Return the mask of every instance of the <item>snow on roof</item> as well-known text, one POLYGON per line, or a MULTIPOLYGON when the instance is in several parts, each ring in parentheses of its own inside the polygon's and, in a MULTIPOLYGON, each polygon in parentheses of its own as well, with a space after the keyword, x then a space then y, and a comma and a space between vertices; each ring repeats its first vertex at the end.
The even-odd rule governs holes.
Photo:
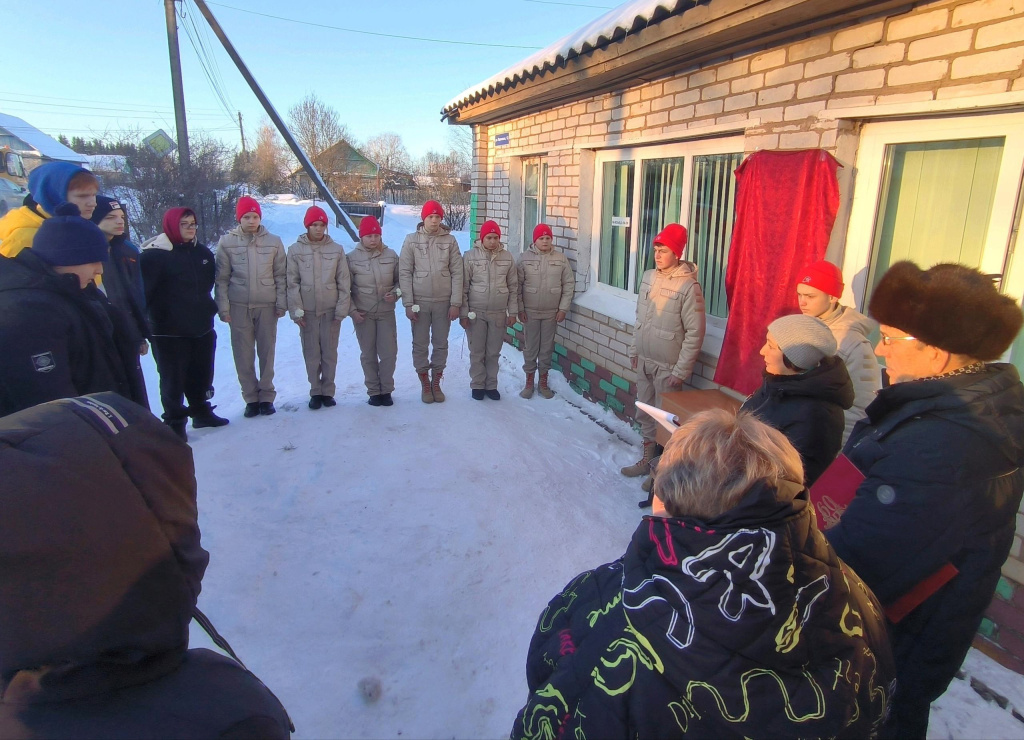
POLYGON ((442 114, 446 116, 455 109, 483 98, 489 93, 497 93, 549 71, 554 71, 573 59, 614 43, 698 4, 702 0, 632 0, 607 13, 556 42, 482 82, 467 89, 451 100, 443 107, 442 114))
POLYGON ((77 153, 23 120, 14 116, 0 113, 0 127, 25 143, 35 152, 45 158, 83 164, 87 163, 87 157, 77 153))

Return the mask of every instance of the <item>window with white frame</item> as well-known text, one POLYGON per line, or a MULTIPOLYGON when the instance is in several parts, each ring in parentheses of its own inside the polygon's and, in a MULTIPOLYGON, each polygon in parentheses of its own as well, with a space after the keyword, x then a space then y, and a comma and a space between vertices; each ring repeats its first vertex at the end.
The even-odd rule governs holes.
POLYGON ((634 300, 644 272, 653 268, 653 239, 669 223, 682 223, 690 231, 685 259, 696 262, 709 316, 727 317, 724 280, 734 219, 736 188, 734 172, 742 160, 743 137, 731 137, 726 139, 706 140, 598 152, 596 157, 594 250, 592 256, 598 289, 634 300))
POLYGON ((523 162, 523 250, 528 249, 533 242, 532 235, 536 226, 544 221, 546 207, 545 200, 547 165, 537 160, 528 160, 523 162))

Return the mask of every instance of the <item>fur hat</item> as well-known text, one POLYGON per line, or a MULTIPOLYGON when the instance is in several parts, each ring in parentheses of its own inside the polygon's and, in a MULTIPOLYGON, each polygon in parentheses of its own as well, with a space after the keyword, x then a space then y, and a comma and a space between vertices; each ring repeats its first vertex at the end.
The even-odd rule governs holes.
POLYGON ((679 224, 670 223, 654 238, 654 245, 661 245, 668 248, 675 254, 678 259, 681 259, 688 240, 688 236, 686 228, 679 224))
POLYGON ((421 220, 425 220, 428 215, 436 215, 444 218, 444 209, 438 201, 434 200, 428 200, 423 206, 421 210, 421 220))
POLYGON ((914 262, 902 261, 892 265, 879 282, 870 300, 869 314, 881 324, 897 328, 927 344, 952 353, 983 361, 997 360, 1014 340, 1024 321, 1024 314, 1015 300, 999 293, 991 279, 979 271, 959 264, 939 264, 922 271, 914 262))
POLYGON ((42 223, 34 235, 32 249, 34 254, 51 266, 76 266, 108 261, 109 257, 107 237, 97 225, 81 217, 78 207, 72 203, 61 203, 55 210, 55 215, 42 223))
POLYGON ((488 220, 483 223, 480 230, 479 237, 481 241, 487 236, 491 234, 496 234, 500 239, 501 235, 501 231, 499 226, 494 220, 488 220))
POLYGON ((378 235, 382 235, 382 229, 380 224, 374 216, 365 216, 359 221, 358 233, 360 238, 365 236, 374 234, 378 235))
POLYGON ((262 218, 262 213, 260 205, 255 199, 250 196, 241 196, 236 205, 236 221, 240 222, 243 216, 249 213, 254 212, 262 218))
POLYGON ((807 285, 837 298, 842 296, 844 288, 843 275, 839 268, 834 264, 824 260, 820 260, 811 264, 804 268, 798 280, 797 285, 807 285))
POLYGON ((317 221, 322 221, 326 226, 329 222, 326 212, 320 206, 310 206, 307 210, 303 219, 304 227, 308 229, 311 224, 317 221))
POLYGON ((834 356, 837 351, 837 342, 832 332, 826 324, 819 319, 801 314, 782 316, 770 323, 768 330, 785 356, 794 365, 803 370, 813 369, 826 357, 834 356))

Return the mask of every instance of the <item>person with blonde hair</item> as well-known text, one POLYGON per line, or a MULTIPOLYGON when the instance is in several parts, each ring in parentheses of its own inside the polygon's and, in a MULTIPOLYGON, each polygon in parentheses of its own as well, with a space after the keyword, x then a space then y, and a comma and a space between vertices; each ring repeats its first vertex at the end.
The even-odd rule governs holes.
POLYGON ((655 475, 654 489, 668 516, 645 516, 621 559, 576 576, 541 614, 527 657, 528 702, 515 721, 511 737, 563 736, 638 737, 877 737, 881 734, 894 688, 895 669, 880 605, 858 576, 841 562, 817 528, 804 486, 800 455, 784 435, 749 414, 712 410, 692 417, 668 441, 655 475))

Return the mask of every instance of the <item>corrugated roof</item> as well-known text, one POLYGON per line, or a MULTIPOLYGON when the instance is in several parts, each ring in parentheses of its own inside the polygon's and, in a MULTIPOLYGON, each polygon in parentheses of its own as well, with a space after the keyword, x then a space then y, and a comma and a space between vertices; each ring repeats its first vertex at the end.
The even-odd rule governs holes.
POLYGON ((27 144, 33 150, 46 158, 76 163, 81 165, 87 163, 87 157, 77 153, 23 120, 14 116, 0 113, 0 127, 27 144))
POLYGON ((568 61, 619 41, 646 28, 708 0, 631 0, 538 52, 461 93, 446 104, 441 111, 443 117, 447 117, 451 112, 468 104, 474 103, 490 94, 499 93, 548 72, 553 72, 565 66, 568 61))

